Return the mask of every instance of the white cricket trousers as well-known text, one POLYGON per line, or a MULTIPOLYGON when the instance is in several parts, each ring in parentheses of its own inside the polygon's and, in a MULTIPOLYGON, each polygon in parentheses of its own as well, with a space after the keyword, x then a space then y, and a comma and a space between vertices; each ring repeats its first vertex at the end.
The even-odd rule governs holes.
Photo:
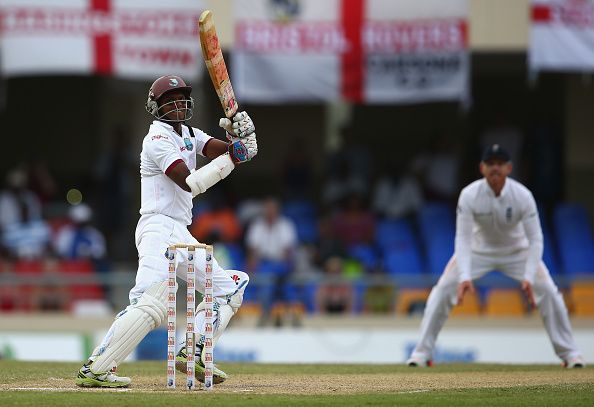
MULTIPOLYGON (((567 310, 562 295, 553 281, 545 264, 541 261, 535 277, 533 288, 535 301, 556 354, 564 361, 580 355, 575 343, 572 332, 567 310)), ((456 305, 457 297, 458 277, 459 273, 455 254, 447 264, 442 275, 432 290, 428 298, 421 325, 421 332, 420 339, 410 357, 430 360, 439 333, 448 317, 452 307, 456 305)), ((524 277, 527 251, 521 251, 515 254, 503 256, 472 254, 472 262, 471 279, 475 280, 494 270, 498 270, 517 281, 522 281, 524 277)))

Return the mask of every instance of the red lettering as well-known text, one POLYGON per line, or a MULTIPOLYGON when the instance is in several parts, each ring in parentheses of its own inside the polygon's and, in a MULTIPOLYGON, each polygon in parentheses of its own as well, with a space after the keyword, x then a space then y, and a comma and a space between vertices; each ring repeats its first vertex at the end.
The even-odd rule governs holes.
POLYGON ((2 9, 0 28, 2 34, 63 34, 112 35, 149 36, 165 37, 170 36, 190 38, 195 39, 197 34, 197 20, 200 14, 165 11, 122 11, 82 10, 52 7, 38 8, 7 7, 2 9))
POLYGON ((189 50, 176 48, 163 48, 145 47, 141 48, 136 46, 125 45, 120 47, 116 50, 118 57, 124 59, 133 60, 143 64, 152 63, 163 65, 174 65, 191 66, 198 59, 198 55, 196 55, 189 50))

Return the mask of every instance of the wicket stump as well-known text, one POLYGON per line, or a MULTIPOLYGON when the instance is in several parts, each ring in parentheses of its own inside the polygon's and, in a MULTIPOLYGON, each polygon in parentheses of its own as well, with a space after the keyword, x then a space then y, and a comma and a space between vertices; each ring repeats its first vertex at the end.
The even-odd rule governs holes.
POLYGON ((186 386, 188 390, 195 390, 195 312, 196 308, 195 299, 196 282, 195 263, 195 257, 196 249, 204 249, 206 258, 205 273, 205 290, 204 294, 205 310, 205 339, 203 348, 205 369, 204 380, 204 390, 212 390, 213 384, 213 290, 212 274, 213 256, 213 246, 204 244, 175 244, 168 247, 168 255, 169 265, 168 269, 167 324, 167 388, 176 388, 175 366, 176 348, 176 308, 177 304, 176 285, 177 284, 175 258, 177 249, 186 249, 188 253, 187 269, 186 318, 187 381, 186 386))

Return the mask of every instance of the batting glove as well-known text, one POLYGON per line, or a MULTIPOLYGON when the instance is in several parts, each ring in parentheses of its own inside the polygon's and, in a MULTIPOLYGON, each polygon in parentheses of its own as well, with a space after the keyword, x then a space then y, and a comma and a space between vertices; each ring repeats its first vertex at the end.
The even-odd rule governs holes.
POLYGON ((258 149, 256 137, 256 133, 253 133, 248 136, 244 138, 240 139, 234 139, 228 146, 228 151, 230 156, 234 163, 238 164, 246 162, 250 160, 257 155, 258 149))
POLYGON ((252 120, 246 112, 242 111, 243 112, 236 113, 231 120, 227 118, 221 118, 219 122, 219 126, 226 130, 232 137, 236 137, 243 138, 249 136, 255 132, 255 126, 252 120))

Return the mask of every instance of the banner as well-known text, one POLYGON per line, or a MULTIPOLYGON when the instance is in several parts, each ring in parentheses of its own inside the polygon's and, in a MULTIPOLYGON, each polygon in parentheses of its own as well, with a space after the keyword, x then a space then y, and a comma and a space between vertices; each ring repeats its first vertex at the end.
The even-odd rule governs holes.
POLYGON ((198 78, 204 66, 197 34, 197 22, 204 5, 200 0, 171 0, 159 2, 150 0, 0 0, 0 31, 1 71, 4 76, 55 74, 102 74, 128 78, 153 79, 157 76, 174 73, 192 81, 198 78))
POLYGON ((333 101, 343 99, 355 102, 378 103, 409 103, 448 100, 466 100, 469 92, 468 19, 468 0, 296 0, 292 1, 250 0, 235 0, 235 44, 232 61, 232 82, 240 100, 257 102, 302 101, 333 101))
POLYGON ((531 7, 532 20, 529 53, 529 64, 531 71, 545 70, 554 71, 586 72, 594 70, 594 1, 590 0, 532 0, 531 7))

